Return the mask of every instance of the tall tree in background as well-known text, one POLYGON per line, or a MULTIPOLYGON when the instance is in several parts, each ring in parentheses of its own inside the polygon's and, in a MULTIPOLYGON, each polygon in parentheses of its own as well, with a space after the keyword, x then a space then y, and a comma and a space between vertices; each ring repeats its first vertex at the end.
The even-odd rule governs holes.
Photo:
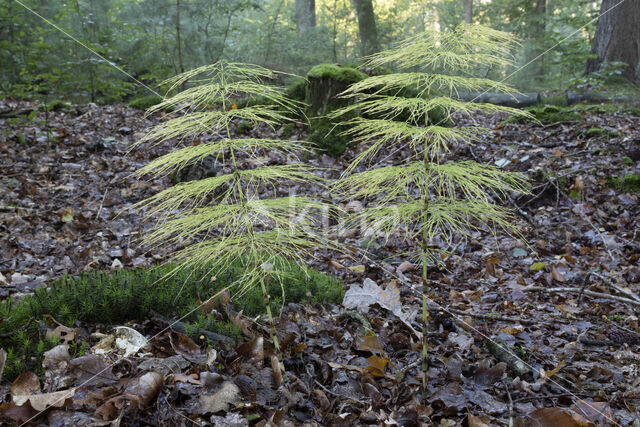
POLYGON ((316 19, 315 0, 296 0, 295 4, 296 10, 296 19, 298 34, 303 34, 316 27, 316 19))
POLYGON ((351 0, 356 10, 358 21, 359 36, 361 44, 361 50, 362 56, 367 56, 380 51, 380 45, 378 39, 377 29, 373 7, 372 0, 351 0))
POLYGON ((625 0, 619 4, 619 0, 602 0, 602 3, 595 36, 593 40, 591 53, 596 54, 597 58, 588 59, 585 72, 590 73, 597 71, 602 63, 617 61, 623 62, 629 65, 623 71, 623 76, 634 82, 640 82, 639 72, 640 48, 640 0, 625 0))
POLYGON ((463 0, 465 1, 464 6, 464 22, 468 24, 471 24, 473 20, 473 0, 463 0))
POLYGON ((185 70, 182 55, 182 50, 180 22, 180 0, 176 0, 176 40, 178 59, 179 72, 183 74, 185 70))

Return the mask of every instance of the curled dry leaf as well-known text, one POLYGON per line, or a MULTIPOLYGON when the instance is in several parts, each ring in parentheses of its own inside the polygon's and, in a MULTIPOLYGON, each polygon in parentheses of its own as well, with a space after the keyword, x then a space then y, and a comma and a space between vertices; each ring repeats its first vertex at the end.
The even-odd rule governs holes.
POLYGON ((403 306, 400 297, 400 292, 394 282, 389 282, 384 290, 371 279, 367 278, 363 281, 362 286, 354 285, 346 292, 342 303, 345 308, 358 310, 366 313, 372 305, 377 304, 393 313, 417 336, 422 336, 410 325, 415 313, 407 313, 403 311, 403 306))
POLYGON ((318 389, 314 389, 316 390, 313 390, 313 396, 316 403, 321 410, 326 411, 330 408, 331 405, 329 400, 323 390, 318 389))
POLYGON ((279 387, 282 382, 283 377, 283 373, 277 356, 273 354, 272 354, 270 358, 271 366, 276 387, 279 387))
POLYGON ((384 351, 377 335, 364 335, 360 337, 361 341, 358 349, 362 351, 369 351, 375 353, 382 354, 384 351))
POLYGON ((38 378, 35 373, 28 371, 21 373, 12 384, 11 387, 12 402, 18 406, 22 406, 28 403, 37 411, 44 411, 51 407, 64 407, 75 394, 76 388, 60 391, 48 393, 40 393, 40 383, 38 378))
POLYGON ((68 327, 63 325, 58 325, 55 329, 51 329, 47 330, 46 335, 46 339, 50 339, 57 338, 61 339, 62 342, 66 344, 74 340, 76 336, 77 329, 68 327))
POLYGON ((595 427, 595 424, 591 422, 579 414, 568 408, 552 407, 548 408, 540 408, 530 413, 524 421, 526 425, 534 425, 540 427, 595 427))
POLYGON ((156 372, 149 372, 134 380, 128 384, 123 393, 125 398, 137 404, 141 408, 148 405, 157 395, 163 382, 163 378, 162 375, 156 372))
POLYGON ((240 388, 232 382, 229 381, 224 383, 220 389, 216 393, 201 395, 199 399, 199 413, 201 414, 216 413, 222 411, 228 411, 231 405, 234 405, 240 402, 240 388))
POLYGON ((202 352, 199 346, 190 338, 186 335, 181 333, 173 331, 169 333, 169 338, 172 349, 178 354, 183 356, 186 359, 198 363, 204 360, 206 357, 202 352))
POLYGON ((116 347, 124 352, 124 358, 138 353, 143 347, 147 346, 148 342, 144 336, 137 331, 131 328, 123 326, 115 327, 116 332, 115 335, 116 339, 115 341, 116 347))
POLYGON ((617 422, 610 406, 608 402, 598 402, 587 400, 579 400, 571 406, 570 409, 597 425, 615 425, 617 422))

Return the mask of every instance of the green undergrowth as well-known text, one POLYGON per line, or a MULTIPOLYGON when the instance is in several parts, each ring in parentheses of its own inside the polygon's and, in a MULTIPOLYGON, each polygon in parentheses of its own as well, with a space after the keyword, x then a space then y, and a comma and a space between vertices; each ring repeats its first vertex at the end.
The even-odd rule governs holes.
POLYGON ((162 97, 155 95, 149 95, 147 96, 143 96, 132 99, 128 104, 129 107, 144 110, 150 109, 149 108, 161 103, 163 99, 162 97))
MULTIPOLYGON (((536 120, 545 125, 550 125, 564 123, 582 121, 587 114, 606 114, 621 113, 636 116, 640 116, 640 108, 636 107, 632 107, 616 104, 579 104, 571 106, 547 105, 535 105, 524 109, 533 114, 536 120)), ((506 123, 524 123, 531 120, 523 116, 511 116, 503 122, 506 123)))
POLYGON ((640 174, 627 174, 621 178, 617 177, 608 177, 606 182, 609 186, 614 188, 619 191, 623 192, 627 192, 640 193, 640 174))
POLYGON ((355 68, 338 66, 333 64, 319 64, 310 69, 306 76, 309 78, 327 78, 335 80, 342 83, 350 84, 355 83, 367 78, 367 75, 355 68))
MULTIPOLYGON (((0 303, 0 348, 4 348, 10 356, 6 364, 5 375, 10 380, 26 369, 40 370, 43 352, 57 344, 56 340, 45 340, 44 331, 37 325, 48 315, 66 326, 75 327, 81 322, 96 325, 117 325, 132 321, 143 321, 151 316, 153 312, 169 318, 179 318, 187 324, 187 330, 192 337, 197 340, 202 329, 218 333, 237 339, 240 333, 227 319, 217 319, 212 315, 205 316, 197 309, 199 300, 205 300, 224 288, 230 286, 241 277, 244 268, 241 260, 232 264, 222 271, 213 271, 205 266, 189 270, 174 270, 175 266, 170 264, 150 269, 136 269, 107 272, 98 271, 83 273, 77 276, 65 276, 51 283, 50 288, 41 288, 15 302, 9 299, 0 303)), ((344 292, 339 281, 331 276, 279 259, 274 263, 277 270, 286 273, 277 280, 273 279, 269 282, 272 310, 277 311, 287 302, 310 304, 340 303, 344 292)), ((249 316, 261 315, 265 310, 264 300, 259 288, 253 288, 240 297, 234 299, 234 290, 231 286, 230 292, 235 310, 240 311, 249 316)))
POLYGON ((600 128, 589 128, 591 129, 587 129, 582 133, 584 134, 586 138, 609 137, 616 137, 620 135, 617 131, 604 129, 600 128))
POLYGON ((345 130, 345 126, 338 121, 333 121, 324 117, 321 117, 311 120, 310 132, 307 138, 319 152, 324 153, 332 157, 336 158, 342 155, 346 149, 351 145, 351 140, 346 136, 341 133, 345 130))

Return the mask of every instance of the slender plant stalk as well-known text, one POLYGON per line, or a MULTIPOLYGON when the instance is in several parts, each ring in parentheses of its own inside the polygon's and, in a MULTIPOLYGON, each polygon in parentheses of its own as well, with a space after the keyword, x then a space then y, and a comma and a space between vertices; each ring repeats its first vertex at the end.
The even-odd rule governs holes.
POLYGON ((424 169, 423 210, 423 223, 421 251, 422 265, 422 358, 422 383, 423 397, 426 401, 426 394, 428 382, 428 325, 429 315, 427 302, 429 290, 428 279, 428 235, 426 225, 428 223, 429 207, 429 193, 428 188, 429 184, 428 180, 430 163, 428 157, 426 148, 425 148, 423 161, 424 169))
POLYGON ((270 337, 273 343, 275 352, 278 360, 278 364, 281 372, 283 380, 286 382, 287 378, 285 369, 283 361, 283 357, 282 352, 277 335, 277 331, 275 325, 274 319, 271 311, 270 302, 271 298, 267 288, 267 283, 269 279, 268 274, 260 283, 263 295, 264 300, 266 305, 266 310, 268 318, 270 325, 270 337))

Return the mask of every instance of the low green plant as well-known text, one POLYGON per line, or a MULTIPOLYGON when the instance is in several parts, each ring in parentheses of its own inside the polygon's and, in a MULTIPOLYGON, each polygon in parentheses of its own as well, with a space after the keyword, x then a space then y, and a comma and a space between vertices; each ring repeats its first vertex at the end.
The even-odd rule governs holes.
POLYGON ((624 113, 638 117, 640 117, 640 108, 638 107, 630 107, 622 111, 624 112, 624 113))
POLYGON ((503 121, 506 123, 523 123, 529 121, 534 120, 546 125, 551 125, 569 122, 581 121, 584 116, 573 107, 566 108, 554 105, 539 106, 535 106, 528 107, 524 110, 530 114, 528 115, 511 116, 503 121))
MULTIPOLYGON (((254 287, 259 287, 266 301, 270 299, 269 287, 272 282, 280 283, 287 274, 278 260, 282 258, 303 264, 307 250, 328 245, 326 239, 313 232, 317 219, 316 212, 323 209, 323 204, 317 199, 301 196, 279 196, 277 187, 284 183, 320 183, 320 179, 308 166, 300 162, 269 166, 256 159, 267 151, 277 151, 290 158, 304 149, 298 141, 258 138, 234 139, 229 128, 232 122, 245 121, 255 126, 262 123, 273 128, 299 113, 300 104, 288 98, 282 88, 262 83, 267 79, 274 82, 279 73, 254 65, 226 62, 198 68, 169 80, 170 92, 182 86, 188 81, 194 81, 195 85, 164 100, 149 111, 172 107, 182 114, 152 128, 139 143, 192 139, 216 129, 223 133, 223 137, 196 145, 192 144, 156 159, 136 172, 135 176, 159 177, 212 155, 219 160, 224 173, 214 177, 179 183, 133 206, 137 208, 147 207, 147 217, 161 216, 162 220, 144 237, 144 243, 152 246, 181 242, 184 248, 173 254, 180 268, 201 266, 222 269, 234 262, 242 263, 242 274, 229 286, 238 289, 237 297, 241 297, 254 287), (233 100, 259 97, 269 102, 238 108, 233 100), (255 159, 250 168, 240 168, 240 157, 255 159)), ((265 303, 276 354, 279 350, 270 304, 265 303)))
POLYGON ((308 136, 308 141, 314 144, 314 148, 320 152, 325 153, 332 157, 336 158, 342 155, 351 143, 350 138, 343 133, 344 126, 340 120, 331 120, 324 116, 311 119, 310 132, 308 136))
POLYGON ((603 129, 601 128, 591 128, 584 131, 583 134, 588 138, 602 137, 606 136, 611 137, 615 137, 619 135, 617 131, 603 129))
POLYGON ((285 125, 284 125, 282 129, 281 136, 283 139, 287 139, 291 137, 293 134, 295 128, 295 124, 293 123, 289 123, 285 125))
POLYGON ((453 144, 472 144, 477 136, 487 130, 476 126, 453 128, 442 125, 454 110, 472 116, 474 112, 498 112, 529 116, 526 112, 501 106, 460 101, 454 98, 456 91, 478 91, 489 90, 509 93, 513 90, 508 86, 488 79, 473 77, 472 72, 480 66, 503 66, 509 64, 508 56, 511 38, 508 34, 479 26, 462 25, 453 30, 440 33, 430 31, 405 40, 396 48, 373 55, 367 64, 372 67, 384 67, 393 65, 402 70, 422 70, 375 76, 353 84, 341 96, 358 98, 358 102, 335 112, 334 116, 360 111, 363 115, 350 121, 351 127, 344 132, 356 141, 369 144, 355 159, 334 188, 344 199, 368 199, 367 207, 347 218, 346 226, 372 230, 385 238, 398 233, 402 227, 408 234, 408 238, 419 243, 415 261, 422 265, 423 297, 422 324, 422 356, 423 390, 427 390, 428 332, 427 300, 429 293, 428 265, 435 258, 434 239, 451 244, 457 235, 465 236, 483 228, 513 230, 510 211, 493 203, 488 193, 503 194, 510 191, 526 192, 525 178, 521 175, 506 172, 496 167, 469 161, 454 162, 445 157, 453 144), (369 170, 354 174, 357 167, 362 168, 379 153, 404 148, 412 152, 402 164, 393 166, 369 165, 369 170), (417 87, 416 97, 395 97, 392 93, 405 87, 417 87), (437 123, 428 123, 429 112, 440 108, 445 116, 437 123), (408 113, 403 120, 397 118, 408 113))
POLYGON ((236 131, 239 135, 240 134, 248 135, 251 131, 253 129, 253 125, 249 122, 245 121, 241 121, 236 127, 236 131))
POLYGON ((308 83, 305 79, 297 79, 285 89, 285 94, 289 99, 300 102, 305 102, 308 83))
MULTIPOLYGON (((200 330, 214 331, 234 338, 240 337, 237 330, 230 322, 203 315, 197 308, 199 299, 230 287, 244 274, 245 262, 238 259, 222 270, 206 266, 175 271, 176 265, 168 264, 151 269, 118 270, 113 272, 93 271, 74 276, 65 276, 52 282, 49 288, 39 288, 34 293, 17 301, 7 300, 0 303, 0 318, 4 319, 0 324, 0 346, 15 356, 8 360, 20 361, 7 375, 9 379, 23 371, 26 363, 30 369, 41 364, 42 353, 57 344, 46 340, 33 319, 40 320, 47 314, 71 328, 78 321, 93 324, 111 325, 148 319, 154 312, 167 317, 181 318, 193 331, 194 338, 198 338, 200 330), (15 331, 21 332, 8 336, 3 335, 15 331), (34 356, 33 364, 28 361, 34 356)), ((281 281, 270 280, 268 292, 275 296, 269 301, 271 310, 278 311, 285 302, 316 304, 340 303, 343 293, 341 284, 333 277, 279 258, 275 262, 279 269, 286 273, 278 276, 281 281), (282 294, 282 288, 287 290, 286 296, 282 294)), ((266 308, 261 289, 251 288, 240 298, 232 298, 234 308, 250 316, 265 314, 266 308)), ((84 349, 81 345, 77 350, 79 356, 84 349)))
POLYGON ((622 178, 614 177, 608 177, 606 183, 610 186, 622 192, 631 192, 636 193, 640 192, 640 174, 626 174, 622 178))
POLYGON ((147 96, 143 96, 132 99, 128 104, 129 107, 144 110, 146 110, 159 104, 163 101, 162 97, 155 95, 149 95, 147 96))
POLYGON ((339 82, 349 84, 355 83, 367 78, 367 75, 355 68, 338 66, 333 64, 319 64, 310 69, 307 74, 307 78, 326 78, 338 81, 339 82))

